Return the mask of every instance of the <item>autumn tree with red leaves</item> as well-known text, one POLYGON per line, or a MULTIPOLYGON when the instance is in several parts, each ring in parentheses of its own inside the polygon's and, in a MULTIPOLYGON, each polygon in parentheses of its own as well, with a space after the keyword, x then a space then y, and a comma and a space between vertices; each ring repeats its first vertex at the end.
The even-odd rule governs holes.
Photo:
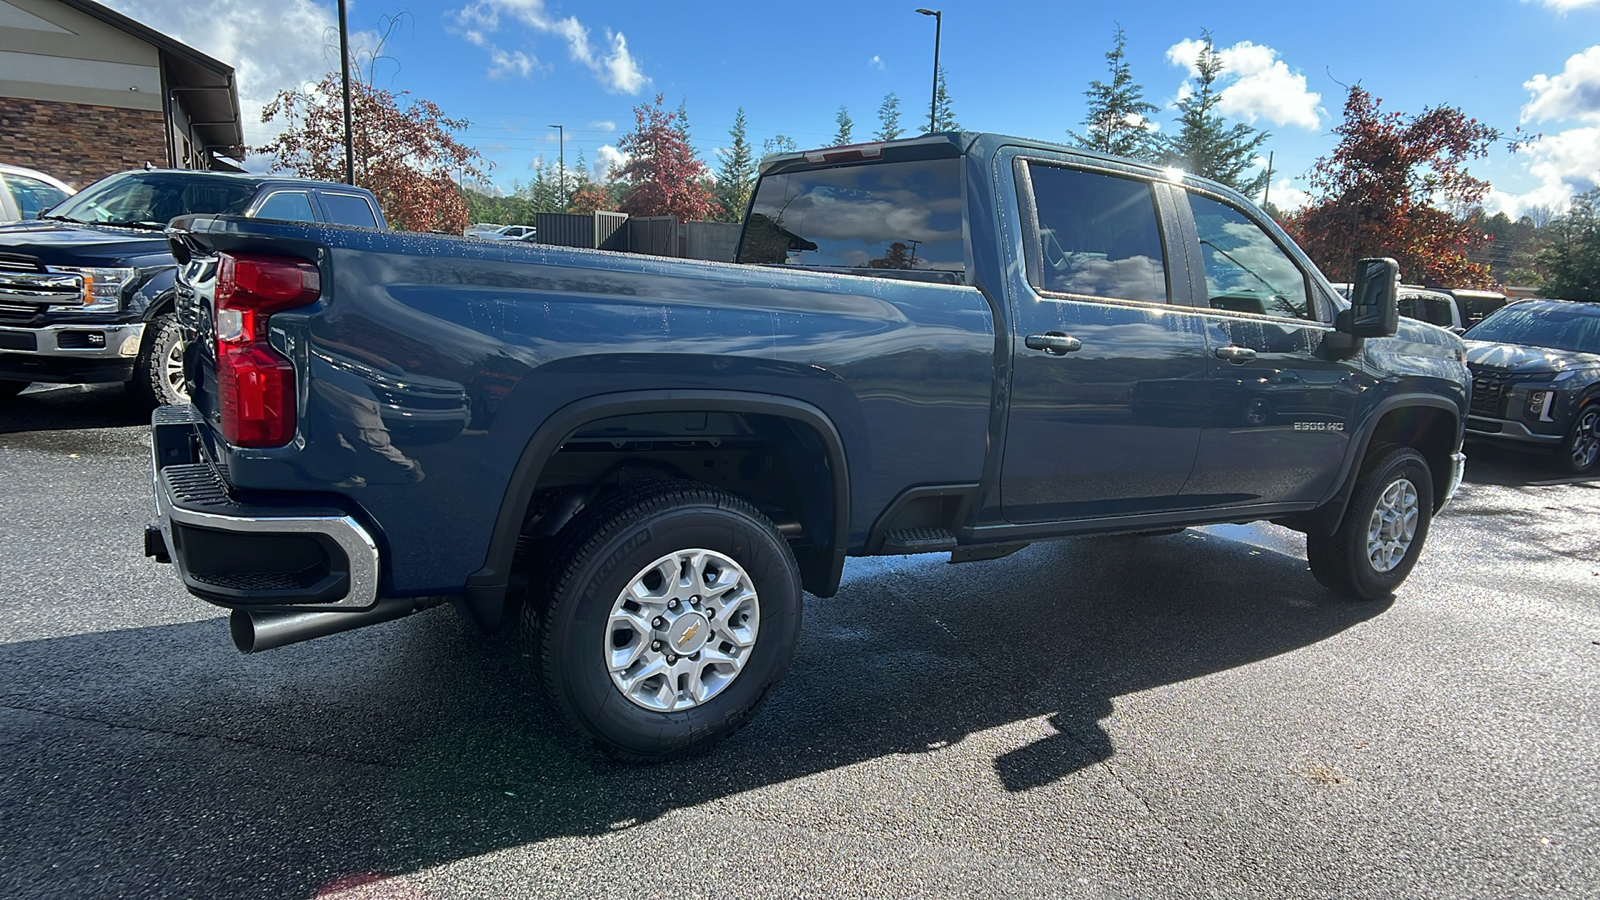
POLYGON ((1450 287, 1483 287, 1493 283, 1488 266, 1469 261, 1468 254, 1482 245, 1485 237, 1453 210, 1466 210, 1478 204, 1488 193, 1490 184, 1467 173, 1467 162, 1484 157, 1501 133, 1449 106, 1428 109, 1414 117, 1381 112, 1381 101, 1359 86, 1349 88, 1343 122, 1334 131, 1341 138, 1332 156, 1319 159, 1312 173, 1313 202, 1284 221, 1287 230, 1332 281, 1352 281, 1355 261, 1364 257, 1394 257, 1405 279, 1450 287))
POLYGON ((620 206, 621 211, 637 216, 675 216, 680 222, 709 219, 714 201, 706 187, 708 172, 704 164, 696 159, 683 133, 675 123, 676 115, 663 109, 663 95, 658 94, 653 103, 635 107, 636 129, 618 141, 617 149, 628 156, 628 163, 612 171, 614 177, 627 180, 630 186, 620 206))
MULTIPOLYGON (((459 234, 468 221, 468 209, 456 179, 481 179, 485 174, 482 155, 455 139, 468 125, 468 120, 447 118, 436 104, 423 99, 409 99, 409 92, 390 92, 353 77, 350 85, 356 184, 375 194, 391 227, 415 231, 435 230, 459 234)), ((272 142, 252 149, 269 157, 274 171, 285 170, 302 177, 339 182, 345 179, 344 133, 341 74, 331 71, 317 83, 295 91, 281 91, 261 112, 264 124, 282 116, 286 127, 272 142)))

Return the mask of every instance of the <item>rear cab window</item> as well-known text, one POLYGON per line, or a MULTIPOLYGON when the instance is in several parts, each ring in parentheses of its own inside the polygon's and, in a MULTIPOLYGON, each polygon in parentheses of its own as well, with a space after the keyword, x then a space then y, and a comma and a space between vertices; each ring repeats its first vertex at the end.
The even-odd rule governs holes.
POLYGON ((307 191, 273 191, 263 200, 254 214, 255 218, 300 222, 315 222, 316 218, 307 191))
POLYGON ((939 159, 883 161, 776 173, 761 178, 745 228, 738 259, 742 263, 780 266, 957 284, 964 283, 966 268, 961 162, 957 157, 939 159))
POLYGON ((324 191, 319 194, 328 221, 333 224, 375 229, 379 228, 377 216, 369 200, 360 194, 324 191))

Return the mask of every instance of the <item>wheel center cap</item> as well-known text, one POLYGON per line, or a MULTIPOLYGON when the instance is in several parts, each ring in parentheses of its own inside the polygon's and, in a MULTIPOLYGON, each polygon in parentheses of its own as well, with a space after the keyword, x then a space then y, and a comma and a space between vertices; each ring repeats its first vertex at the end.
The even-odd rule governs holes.
POLYGON ((707 642, 711 633, 709 622, 703 614, 692 612, 681 616, 674 620, 668 630, 667 651, 679 655, 689 655, 699 651, 707 642))

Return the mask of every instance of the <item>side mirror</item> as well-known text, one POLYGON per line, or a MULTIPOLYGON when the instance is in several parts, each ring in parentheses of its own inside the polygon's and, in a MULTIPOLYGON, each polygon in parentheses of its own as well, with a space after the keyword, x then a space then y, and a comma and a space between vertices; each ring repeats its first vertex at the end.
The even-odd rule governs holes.
POLYGON ((1350 294, 1351 306, 1348 315, 1342 314, 1336 324, 1340 330, 1357 337, 1385 337, 1395 335, 1398 329, 1398 263, 1391 258, 1369 258, 1358 261, 1350 294))

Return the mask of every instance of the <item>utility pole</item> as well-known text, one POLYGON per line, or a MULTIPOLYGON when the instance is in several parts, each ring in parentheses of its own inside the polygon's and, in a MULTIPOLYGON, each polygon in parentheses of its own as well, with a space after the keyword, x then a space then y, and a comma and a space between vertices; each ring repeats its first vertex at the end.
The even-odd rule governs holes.
POLYGON ((1266 178, 1262 205, 1266 207, 1269 203, 1274 152, 1269 150, 1269 158, 1266 170, 1266 178))
POLYGON ((564 129, 562 125, 557 124, 548 126, 558 128, 558 189, 560 194, 562 211, 566 211, 567 203, 565 188, 564 147, 564 129))
POLYGON ((934 59, 932 98, 930 104, 930 120, 928 132, 934 133, 937 114, 939 59, 942 25, 942 11, 917 8, 917 13, 934 17, 936 21, 936 35, 934 59))
POLYGON ((339 29, 343 90, 343 104, 346 183, 354 186, 353 143, 352 116, 350 90, 350 75, 346 0, 338 0, 339 29))

